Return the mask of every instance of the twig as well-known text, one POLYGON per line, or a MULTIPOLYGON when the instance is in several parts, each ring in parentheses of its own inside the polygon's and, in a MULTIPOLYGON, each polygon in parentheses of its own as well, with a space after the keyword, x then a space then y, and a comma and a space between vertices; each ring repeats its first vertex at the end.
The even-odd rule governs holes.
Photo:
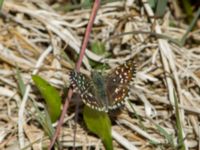
POLYGON ((138 148, 136 147, 129 141, 114 130, 112 128, 112 137, 122 145, 128 150, 138 150, 138 148))
POLYGON ((135 133, 137 133, 142 136, 146 138, 147 138, 147 139, 159 144, 165 142, 161 140, 163 139, 158 139, 149 134, 143 130, 139 127, 135 125, 134 125, 126 120, 122 119, 121 119, 117 121, 121 124, 123 124, 131 129, 132 130, 137 132, 135 133))
POLYGON ((153 32, 149 31, 134 30, 133 31, 127 32, 122 33, 114 35, 110 37, 106 40, 105 41, 107 42, 112 39, 115 38, 120 37, 118 36, 123 36, 131 34, 148 34, 150 36, 157 37, 155 38, 165 39, 169 41, 174 43, 175 44, 179 46, 181 45, 179 41, 170 37, 166 35, 153 32))
MULTIPOLYGON (((178 77, 177 70, 175 64, 175 62, 173 58, 173 53, 167 41, 162 39, 158 39, 158 43, 160 48, 160 52, 161 58, 163 65, 163 67, 166 73, 167 72, 172 73, 174 80, 166 76, 166 80, 168 92, 170 102, 173 104, 174 104, 176 100, 174 96, 174 89, 176 89, 176 91, 177 95, 180 100, 180 104, 184 103, 183 102, 183 98, 182 98, 180 82, 178 77)), ((145 10, 146 10, 149 16, 154 16, 153 12, 151 8, 148 4, 149 3, 144 3, 145 0, 143 2, 145 10)), ((155 23, 155 32, 161 34, 162 32, 160 27, 157 21, 152 19, 150 21, 155 23)), ((180 110, 180 115, 181 123, 185 122, 184 121, 184 110, 180 110)), ((185 140, 183 144, 185 145, 186 149, 188 149, 188 147, 187 140, 185 140)), ((181 129, 182 131, 183 136, 185 136, 185 133, 183 129, 181 129)))
MULTIPOLYGON (((101 0, 95 0, 92 10, 91 15, 89 20, 88 25, 86 29, 84 40, 82 45, 78 61, 76 65, 76 71, 79 71, 82 63, 83 57, 85 53, 86 48, 89 38, 89 37, 94 20, 97 13, 98 7, 99 9, 100 1, 101 0)), ((65 101, 65 102, 60 119, 57 127, 50 144, 48 148, 48 150, 52 150, 51 149, 53 146, 59 134, 61 127, 63 123, 64 117, 66 113, 70 101, 73 93, 72 89, 70 88, 68 92, 68 95, 65 101)))

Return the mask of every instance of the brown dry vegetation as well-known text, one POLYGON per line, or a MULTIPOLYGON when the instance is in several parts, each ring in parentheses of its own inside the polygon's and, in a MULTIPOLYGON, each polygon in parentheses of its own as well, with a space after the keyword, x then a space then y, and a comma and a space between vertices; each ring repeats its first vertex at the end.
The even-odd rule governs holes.
MULTIPOLYGON (((90 44, 97 40, 105 43, 106 49, 112 56, 107 58, 93 53, 88 47, 81 71, 88 74, 92 68, 89 62, 91 60, 109 65, 112 68, 119 64, 133 57, 137 60, 138 64, 137 76, 134 87, 131 88, 130 104, 127 104, 115 118, 111 116, 114 144, 114 149, 125 149, 125 145, 129 144, 136 147, 141 150, 148 149, 175 149, 156 127, 157 124, 164 129, 169 135, 172 135, 175 145, 177 144, 177 132, 175 114, 175 100, 174 91, 179 103, 179 112, 185 146, 189 149, 198 149, 200 132, 199 131, 200 97, 200 46, 197 44, 188 43, 183 48, 168 40, 157 38, 148 34, 129 34, 122 36, 111 37, 121 33, 135 31, 144 31, 162 34, 174 39, 181 39, 189 25, 175 21, 169 11, 165 13, 164 19, 154 20, 148 19, 152 12, 148 4, 143 5, 142 8, 134 4, 129 5, 123 2, 118 1, 102 5, 96 18, 89 42, 90 44), (178 27, 169 25, 172 23, 180 26, 178 27), (158 143, 153 145, 150 140, 158 143), (135 113, 133 110, 130 106, 134 107, 135 113)), ((37 150, 41 149, 49 144, 49 139, 36 118, 35 111, 30 99, 36 100, 38 106, 43 112, 44 103, 33 85, 31 78, 31 74, 38 74, 48 81, 60 91, 69 85, 69 78, 68 73, 73 68, 76 61, 76 56, 79 52, 81 43, 90 13, 90 9, 79 9, 68 12, 55 10, 45 1, 34 0, 28 1, 11 1, 9 0, 4 2, 3 11, 4 12, 0 20, 0 134, 0 149, 13 150, 17 150, 33 142, 38 141, 27 148, 37 150), (25 95, 21 96, 17 82, 16 71, 18 66, 23 80, 27 86, 25 90, 25 95)), ((77 141, 76 145, 82 149, 86 149, 89 147, 104 148, 99 138, 88 132, 81 116, 77 125, 77 141)), ((71 102, 59 139, 65 150, 73 146, 74 120, 74 106, 71 102)), ((195 30, 190 35, 193 41, 200 42, 200 30, 195 30)))

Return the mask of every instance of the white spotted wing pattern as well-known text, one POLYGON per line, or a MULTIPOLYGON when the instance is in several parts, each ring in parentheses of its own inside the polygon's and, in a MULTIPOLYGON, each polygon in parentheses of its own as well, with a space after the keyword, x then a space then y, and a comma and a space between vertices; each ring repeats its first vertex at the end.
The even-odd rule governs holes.
POLYGON ((81 73, 74 71, 70 72, 70 77, 72 88, 80 94, 81 98, 86 105, 91 108, 100 111, 108 112, 110 110, 115 109, 119 107, 125 102, 126 98, 128 98, 130 89, 129 89, 131 84, 133 84, 136 72, 136 64, 132 59, 117 67, 105 76, 104 76, 97 72, 92 73, 92 74, 91 78, 81 73))

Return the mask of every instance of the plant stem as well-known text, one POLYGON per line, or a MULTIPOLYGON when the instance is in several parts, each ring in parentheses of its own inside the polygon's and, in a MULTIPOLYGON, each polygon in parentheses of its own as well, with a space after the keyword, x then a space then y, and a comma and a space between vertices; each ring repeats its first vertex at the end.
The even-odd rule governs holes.
MULTIPOLYGON (((94 22, 95 17, 97 13, 98 9, 100 5, 100 0, 95 0, 92 10, 91 14, 86 30, 83 42, 80 53, 78 61, 76 65, 76 66, 75 70, 79 72, 82 62, 85 52, 87 44, 88 44, 90 32, 91 32, 92 26, 94 22)), ((73 94, 73 90, 70 88, 68 92, 68 95, 65 101, 65 102, 60 119, 56 128, 56 130, 51 140, 51 142, 48 148, 48 150, 51 150, 60 132, 60 130, 62 126, 65 114, 66 114, 69 104, 70 101, 73 94)))
POLYGON ((85 52, 87 44, 88 44, 89 38, 92 28, 95 17, 97 13, 98 7, 99 9, 100 1, 101 0, 95 0, 95 2, 93 6, 92 12, 89 20, 88 25, 86 29, 84 40, 82 45, 81 50, 80 52, 78 61, 76 65, 76 71, 78 71, 79 72, 82 62, 85 52))

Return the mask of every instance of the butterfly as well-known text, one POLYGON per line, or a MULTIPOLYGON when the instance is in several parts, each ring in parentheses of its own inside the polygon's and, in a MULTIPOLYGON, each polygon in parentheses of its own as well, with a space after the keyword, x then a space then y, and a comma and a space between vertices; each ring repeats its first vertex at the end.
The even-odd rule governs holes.
POLYGON ((136 63, 131 59, 123 64, 111 70, 108 74, 104 75, 101 74, 103 73, 95 72, 95 71, 91 73, 91 77, 81 73, 74 70, 70 72, 70 79, 71 85, 74 91, 77 91, 81 98, 84 103, 89 107, 98 111, 109 112, 107 111, 115 109, 117 108, 124 104, 129 95, 129 89, 131 85, 132 85, 135 78, 136 70, 136 63))

